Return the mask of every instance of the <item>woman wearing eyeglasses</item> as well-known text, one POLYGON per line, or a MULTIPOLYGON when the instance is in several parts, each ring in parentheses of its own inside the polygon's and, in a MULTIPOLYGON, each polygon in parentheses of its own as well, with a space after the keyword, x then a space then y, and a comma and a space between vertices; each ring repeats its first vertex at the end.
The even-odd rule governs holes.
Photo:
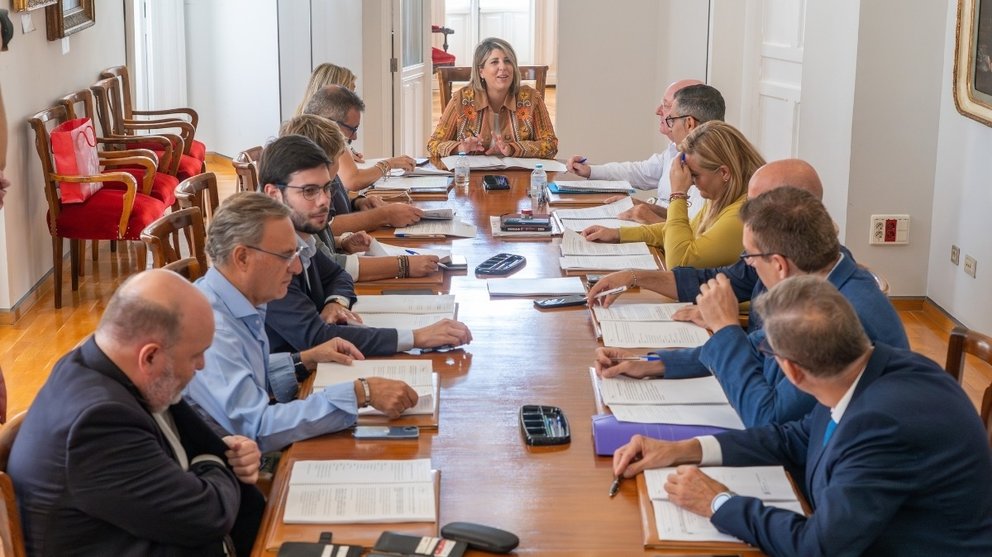
POLYGON ((752 144, 735 127, 720 121, 710 121, 699 126, 688 135, 679 146, 680 153, 673 162, 670 172, 671 192, 667 221, 663 223, 615 229, 592 225, 581 233, 588 239, 600 242, 645 242, 664 251, 666 268, 671 269, 678 266, 713 267, 734 263, 741 251, 743 227, 738 217, 739 209, 746 199, 747 185, 751 176, 765 161, 752 144), (691 220, 688 215, 688 190, 694 184, 705 201, 702 210, 691 220))
POLYGON ((427 145, 428 154, 432 157, 442 157, 458 153, 539 158, 550 159, 556 155, 558 142, 548 112, 541 96, 534 88, 521 84, 516 55, 511 45, 502 39, 488 37, 475 48, 470 84, 454 93, 427 145))

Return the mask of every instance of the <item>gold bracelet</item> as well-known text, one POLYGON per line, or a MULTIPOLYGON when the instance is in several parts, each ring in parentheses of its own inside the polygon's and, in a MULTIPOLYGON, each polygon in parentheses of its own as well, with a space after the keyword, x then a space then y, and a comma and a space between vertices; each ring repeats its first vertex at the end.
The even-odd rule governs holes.
POLYGON ((632 280, 631 287, 636 287, 637 285, 637 277, 636 272, 632 269, 630 269, 631 274, 632 276, 632 280))
POLYGON ((670 203, 678 199, 683 199, 686 203, 687 207, 691 207, 692 204, 689 198, 687 193, 679 192, 672 192, 669 197, 669 203, 670 203))
POLYGON ((389 173, 390 169, 389 163, 383 160, 384 161, 378 161, 375 165, 381 172, 384 177, 389 173))

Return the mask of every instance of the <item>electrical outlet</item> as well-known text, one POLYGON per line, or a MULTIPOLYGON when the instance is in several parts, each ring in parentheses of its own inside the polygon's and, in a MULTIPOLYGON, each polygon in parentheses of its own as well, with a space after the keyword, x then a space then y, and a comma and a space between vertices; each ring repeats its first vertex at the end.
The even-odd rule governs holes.
POLYGON ((966 254, 964 264, 964 272, 973 278, 976 278, 977 267, 977 263, 976 259, 966 254))
POLYGON ((876 245, 903 245, 908 244, 909 228, 910 215, 871 215, 870 219, 869 240, 869 244, 876 245))
POLYGON ((955 245, 951 245, 951 251, 950 260, 952 264, 956 266, 959 265, 960 255, 960 248, 955 245))

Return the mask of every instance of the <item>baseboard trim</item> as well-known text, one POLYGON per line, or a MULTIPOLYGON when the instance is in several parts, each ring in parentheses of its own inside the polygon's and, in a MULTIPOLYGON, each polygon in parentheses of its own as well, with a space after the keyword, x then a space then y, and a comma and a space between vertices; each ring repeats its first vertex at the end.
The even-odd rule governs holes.
POLYGON ((55 269, 50 269, 11 309, 0 309, 0 325, 5 326, 13 326, 24 315, 29 311, 43 298, 52 292, 53 284, 52 276, 55 269))

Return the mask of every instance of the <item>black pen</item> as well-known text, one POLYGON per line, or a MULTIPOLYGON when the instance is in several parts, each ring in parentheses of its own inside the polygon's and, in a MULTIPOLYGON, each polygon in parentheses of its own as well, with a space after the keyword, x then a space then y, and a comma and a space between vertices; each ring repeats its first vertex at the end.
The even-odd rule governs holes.
POLYGON ((612 499, 619 491, 620 487, 620 483, 623 477, 617 474, 614 478, 609 490, 609 495, 612 499))

